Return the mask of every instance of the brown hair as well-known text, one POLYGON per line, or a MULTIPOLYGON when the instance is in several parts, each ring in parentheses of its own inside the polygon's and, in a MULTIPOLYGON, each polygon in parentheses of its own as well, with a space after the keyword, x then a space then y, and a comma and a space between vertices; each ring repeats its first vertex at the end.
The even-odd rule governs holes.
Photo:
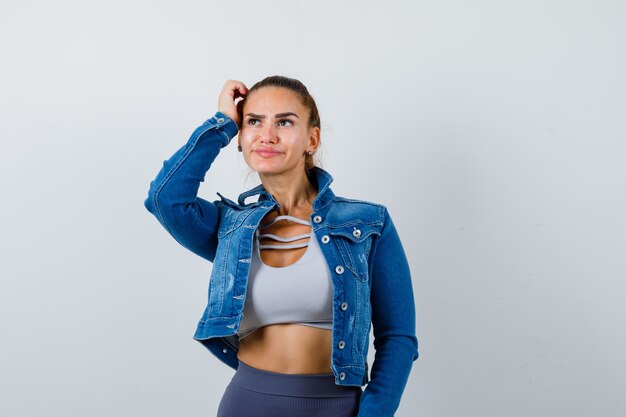
MULTIPOLYGON (((265 87, 279 87, 288 89, 296 94, 300 100, 303 106, 309 109, 308 128, 315 127, 320 128, 320 116, 315 101, 304 84, 300 81, 296 79, 278 75, 269 76, 255 83, 248 91, 246 97, 248 97, 255 91, 265 87)), ((305 172, 307 172, 315 166, 320 166, 314 162, 313 155, 306 154, 305 161, 305 172)), ((243 121, 243 107, 245 102, 245 98, 238 103, 237 108, 239 115, 239 119, 243 121)))

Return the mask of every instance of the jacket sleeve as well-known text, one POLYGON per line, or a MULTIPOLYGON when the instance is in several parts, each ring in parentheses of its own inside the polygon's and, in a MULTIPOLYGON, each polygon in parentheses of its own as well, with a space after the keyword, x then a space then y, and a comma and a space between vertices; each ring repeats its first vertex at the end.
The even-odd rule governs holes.
POLYGON ((386 207, 383 211, 384 222, 381 234, 372 245, 372 264, 370 297, 372 310, 372 322, 374 339, 375 357, 371 371, 371 378, 360 399, 358 417, 393 417, 398 407, 414 361, 418 358, 418 344, 416 336, 415 309, 412 281, 409 266, 404 249, 394 224, 386 207))
POLYGON ((222 148, 229 144, 230 140, 238 134, 238 126, 232 119, 218 111, 215 115, 196 128, 187 142, 167 160, 163 161, 163 166, 151 183, 144 205, 149 212, 153 214, 166 230, 179 244, 213 263, 217 247, 217 233, 219 222, 218 200, 212 202, 196 197, 200 184, 204 179, 206 173, 222 148))

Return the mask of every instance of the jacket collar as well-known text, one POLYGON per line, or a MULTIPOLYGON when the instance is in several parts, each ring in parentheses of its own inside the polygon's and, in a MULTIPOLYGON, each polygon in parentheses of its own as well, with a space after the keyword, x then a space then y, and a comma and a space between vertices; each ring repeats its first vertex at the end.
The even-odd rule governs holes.
MULTIPOLYGON (((335 195, 329 187, 333 180, 332 174, 317 166, 315 166, 309 170, 308 176, 311 183, 318 189, 318 194, 313 202, 312 207, 314 211, 320 210, 333 200, 335 195)), ((247 205, 244 202, 247 197, 259 194, 258 202, 266 201, 267 200, 273 203, 276 203, 279 209, 281 206, 263 186, 263 184, 259 184, 259 185, 251 189, 240 194, 238 198, 239 205, 243 206, 247 205)))

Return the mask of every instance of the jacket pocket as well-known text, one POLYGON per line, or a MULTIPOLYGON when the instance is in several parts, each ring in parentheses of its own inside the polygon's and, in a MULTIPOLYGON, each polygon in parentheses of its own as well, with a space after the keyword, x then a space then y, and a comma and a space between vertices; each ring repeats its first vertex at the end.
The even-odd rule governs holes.
POLYGON ((336 244, 346 268, 352 272, 357 278, 363 281, 368 281, 368 259, 372 244, 372 240, 373 236, 381 234, 382 223, 378 222, 371 223, 357 222, 345 225, 337 226, 329 226, 329 233, 333 238, 336 244))

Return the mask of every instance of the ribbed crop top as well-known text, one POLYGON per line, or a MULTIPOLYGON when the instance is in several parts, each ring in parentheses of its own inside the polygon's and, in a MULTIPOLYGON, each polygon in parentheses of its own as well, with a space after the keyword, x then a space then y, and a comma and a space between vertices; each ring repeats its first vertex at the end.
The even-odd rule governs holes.
POLYGON ((254 233, 252 257, 243 317, 237 334, 241 340, 260 327, 270 324, 285 323, 295 323, 332 330, 333 310, 333 287, 331 275, 312 227, 310 233, 287 237, 283 237, 272 234, 259 234, 261 230, 280 220, 289 220, 302 224, 311 226, 311 222, 288 215, 282 215, 259 227, 254 233), (287 249, 307 247, 305 253, 293 264, 283 267, 273 267, 264 264, 260 256, 260 249, 287 249), (260 244, 259 239, 268 238, 283 242, 289 242, 303 239, 308 237, 308 241, 303 243, 272 245, 260 244))

